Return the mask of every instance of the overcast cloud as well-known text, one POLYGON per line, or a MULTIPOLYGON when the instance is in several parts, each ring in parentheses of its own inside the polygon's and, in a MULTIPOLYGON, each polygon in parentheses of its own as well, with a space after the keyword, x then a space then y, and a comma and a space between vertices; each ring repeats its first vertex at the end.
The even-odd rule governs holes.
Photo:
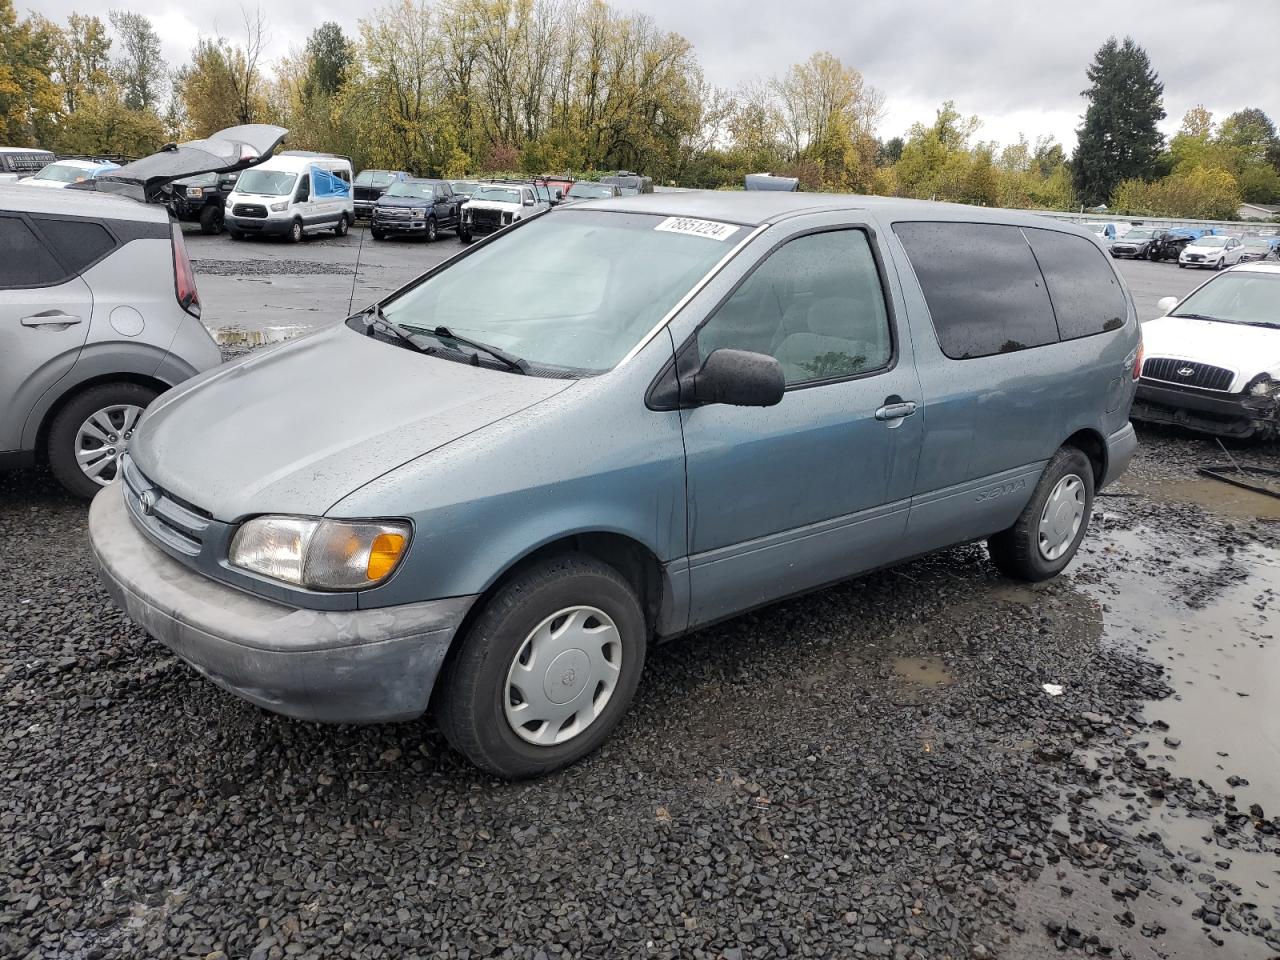
MULTIPOLYGON (((1003 142, 1050 134, 1071 151, 1083 108, 1084 71, 1096 48, 1110 35, 1131 35, 1146 49, 1165 86, 1166 134, 1174 132, 1187 109, 1201 102, 1219 119, 1244 106, 1260 106, 1280 124, 1280 77, 1275 53, 1280 31, 1280 0, 1162 0, 1157 4, 1091 0, 1046 3, 1041 0, 812 0, 717 2, 710 0, 618 0, 613 7, 650 14, 661 27, 683 34, 692 42, 709 80, 729 88, 755 76, 779 74, 817 50, 830 50, 886 94, 886 116, 878 132, 885 138, 904 133, 916 120, 930 121, 942 100, 953 99, 961 112, 982 117, 979 137, 1003 142)), ((233 40, 242 32, 237 5, 231 2, 174 4, 168 0, 134 0, 128 8, 151 16, 163 40, 165 56, 173 66, 185 62, 198 35, 219 32, 233 40)), ((270 21, 271 58, 303 44, 309 31, 328 18, 354 34, 358 20, 379 5, 368 0, 273 0, 261 4, 270 21)), ((104 13, 81 0, 28 0, 27 7, 61 22, 73 10, 104 13)))

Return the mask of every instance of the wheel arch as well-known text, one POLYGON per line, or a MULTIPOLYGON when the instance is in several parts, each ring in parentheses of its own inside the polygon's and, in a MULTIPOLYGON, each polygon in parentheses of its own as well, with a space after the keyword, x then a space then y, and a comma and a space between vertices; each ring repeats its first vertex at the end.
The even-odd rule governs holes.
POLYGON ((1069 436, 1061 446, 1066 447, 1074 447, 1084 453, 1089 460, 1093 468, 1095 489, 1099 488, 1107 474, 1107 444, 1101 433, 1094 428, 1082 428, 1069 436))
POLYGON ((159 394, 169 389, 172 385, 154 376, 129 372, 106 373, 77 382, 59 395, 43 414, 35 433, 34 449, 37 459, 41 462, 47 461, 47 442, 50 429, 58 414, 70 403, 87 390, 107 384, 124 383, 134 384, 155 390, 159 394))

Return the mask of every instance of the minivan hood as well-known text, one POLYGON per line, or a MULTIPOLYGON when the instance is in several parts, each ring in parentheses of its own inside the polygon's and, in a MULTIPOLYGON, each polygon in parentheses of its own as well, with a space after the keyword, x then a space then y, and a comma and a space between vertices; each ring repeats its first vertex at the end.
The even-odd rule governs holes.
POLYGON ((267 124, 248 124, 221 130, 204 139, 177 144, 168 144, 156 153, 98 175, 94 181, 97 192, 121 193, 143 202, 156 200, 165 185, 175 180, 203 173, 238 171, 265 161, 283 141, 287 133, 285 128, 267 124))
POLYGON ((259 512, 324 515, 334 504, 363 485, 405 463, 567 389, 574 381, 525 376, 428 356, 369 337, 341 324, 208 372, 166 393, 149 408, 129 452, 146 477, 166 491, 228 523, 259 512))
POLYGON ((1167 316, 1144 323, 1142 327, 1145 356, 1162 357, 1196 361, 1235 371, 1239 374, 1230 388, 1236 393, 1258 373, 1275 369, 1280 362, 1280 329, 1193 319, 1184 317, 1167 316))

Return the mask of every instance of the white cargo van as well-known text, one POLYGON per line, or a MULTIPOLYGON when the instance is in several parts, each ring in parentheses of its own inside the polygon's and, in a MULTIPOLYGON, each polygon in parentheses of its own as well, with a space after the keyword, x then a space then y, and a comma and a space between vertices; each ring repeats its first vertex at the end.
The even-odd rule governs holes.
POLYGON ((293 242, 300 242, 306 233, 331 230, 338 236, 344 236, 355 218, 351 161, 345 157, 304 151, 285 151, 246 171, 226 200, 224 223, 230 237, 238 240, 252 234, 286 236, 293 242))

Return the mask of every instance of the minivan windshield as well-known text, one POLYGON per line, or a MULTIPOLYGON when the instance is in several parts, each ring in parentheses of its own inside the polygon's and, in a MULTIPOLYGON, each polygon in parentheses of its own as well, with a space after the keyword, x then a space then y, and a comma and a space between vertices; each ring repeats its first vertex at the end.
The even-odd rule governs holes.
POLYGON ((394 197, 408 197, 426 199, 433 199, 435 186, 432 182, 401 181, 394 184, 387 189, 385 196, 394 197))
POLYGON ((282 196, 292 192, 297 175, 293 172, 251 169, 240 174, 236 188, 237 193, 273 196, 282 196))
POLYGON ((1280 329, 1280 274, 1240 270, 1222 274, 1198 289, 1179 305, 1171 316, 1239 323, 1280 329))
POLYGON ((612 369, 745 234, 744 227, 645 215, 563 208, 531 220, 457 260, 382 307, 387 319, 413 332, 432 332, 438 327, 502 349, 537 366, 584 376, 612 369))

